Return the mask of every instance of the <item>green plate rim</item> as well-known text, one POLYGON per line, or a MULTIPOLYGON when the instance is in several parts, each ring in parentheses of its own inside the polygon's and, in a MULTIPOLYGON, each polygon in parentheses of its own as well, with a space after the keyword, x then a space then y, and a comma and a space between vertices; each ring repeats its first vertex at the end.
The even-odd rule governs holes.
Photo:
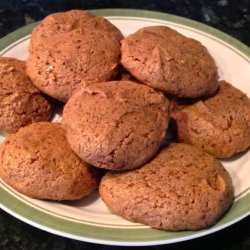
MULTIPOLYGON (((21 220, 27 223, 49 232, 74 239, 95 243, 114 245, 136 246, 140 246, 164 244, 182 241, 197 238, 215 232, 232 224, 246 217, 250 214, 250 193, 247 193, 242 197, 235 201, 229 212, 215 225, 209 229, 197 231, 169 232, 146 228, 135 229, 113 228, 106 228, 90 225, 86 225, 76 222, 66 220, 51 215, 39 210, 35 209, 17 198, 4 189, 0 181, 0 208, 6 211, 21 220)), ((152 19, 171 22, 193 28, 211 35, 230 45, 235 49, 241 52, 249 61, 250 53, 250 48, 236 39, 216 29, 204 24, 185 18, 169 14, 145 10, 125 9, 97 9, 99 10, 90 10, 97 15, 117 17, 134 17, 152 19)), ((30 34, 31 30, 39 23, 37 22, 28 25, 17 30, 0 39, 0 51, 2 52, 13 43, 22 38, 30 34)))

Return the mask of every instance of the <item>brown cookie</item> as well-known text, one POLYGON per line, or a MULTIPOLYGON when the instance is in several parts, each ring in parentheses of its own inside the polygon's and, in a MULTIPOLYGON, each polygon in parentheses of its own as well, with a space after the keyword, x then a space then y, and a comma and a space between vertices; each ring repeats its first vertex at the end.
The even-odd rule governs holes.
POLYGON ((66 130, 67 138, 72 149, 84 160, 97 167, 117 170, 130 169, 135 168, 145 163, 154 156, 162 143, 164 139, 169 119, 168 111, 169 101, 160 93, 146 86, 128 81, 114 81, 94 84, 79 91, 69 99, 63 111, 62 122, 63 126, 66 130))
POLYGON ((118 41, 120 41, 123 37, 119 29, 106 19, 102 17, 96 16, 89 11, 77 10, 69 10, 71 11, 55 13, 51 14, 44 18, 40 24, 34 28, 32 32, 29 50, 32 51, 36 49, 39 45, 44 37, 51 37, 56 34, 63 33, 67 33, 77 29, 81 29, 84 31, 98 30, 105 33, 109 34, 111 39, 118 41))
POLYGON ((75 90, 87 85, 97 82, 112 80, 115 76, 117 72, 117 68, 120 61, 120 40, 122 36, 117 34, 120 32, 110 23, 102 18, 96 17, 89 13, 81 15, 79 11, 73 11, 52 15, 47 19, 42 22, 37 31, 34 31, 35 36, 35 40, 32 44, 31 53, 27 60, 27 72, 30 77, 36 86, 44 92, 52 97, 61 101, 66 102, 75 90), (114 31, 109 33, 112 26, 114 31), (87 22, 86 18, 91 18, 87 22), (86 20, 86 28, 84 25, 86 20), (113 33, 118 35, 112 35, 113 33))
POLYGON ((234 192, 230 175, 226 171, 218 160, 199 149, 187 144, 173 144, 162 150, 151 162, 138 169, 120 173, 111 172, 106 174, 102 179, 99 188, 99 192, 104 202, 116 213, 131 221, 146 224, 154 228, 174 231, 183 230, 195 230, 207 227, 215 223, 230 206, 233 201, 234 192))
POLYGON ((26 74, 25 62, 14 58, 0 57, 0 129, 9 133, 15 133, 19 128, 31 123, 41 121, 46 121, 50 118, 51 114, 51 105, 38 89, 34 86, 26 74))
POLYGON ((43 44, 37 48, 37 50, 30 54, 27 60, 27 72, 30 77, 38 88, 52 97, 61 101, 66 102, 75 91, 83 86, 96 82, 109 80, 114 78, 119 61, 120 49, 120 45, 118 41, 111 41, 107 34, 103 34, 99 31, 84 32, 80 30, 74 30, 68 33, 57 34, 53 36, 53 39, 49 38, 43 38, 43 44))
POLYGON ((195 98, 201 96, 208 96, 216 92, 218 87, 217 74, 217 69, 214 60, 203 45, 199 42, 193 39, 184 36, 173 29, 163 26, 152 26, 143 28, 122 40, 122 57, 121 61, 124 67, 133 75, 142 82, 158 90, 180 97, 195 98))
POLYGON ((8 184, 19 192, 33 198, 55 200, 72 200, 79 199, 87 195, 95 189, 98 183, 95 171, 90 165, 82 161, 70 148, 67 142, 64 131, 58 123, 39 122, 41 123, 34 123, 21 129, 15 134, 8 137, 0 149, 0 177, 8 184))
POLYGON ((178 136, 179 141, 194 145, 219 158, 226 158, 243 151, 250 147, 250 99, 241 91, 225 81, 220 81, 220 89, 216 95, 207 99, 198 100, 191 104, 187 105, 184 104, 178 105, 178 102, 171 111, 171 115, 174 119, 176 123, 178 136))

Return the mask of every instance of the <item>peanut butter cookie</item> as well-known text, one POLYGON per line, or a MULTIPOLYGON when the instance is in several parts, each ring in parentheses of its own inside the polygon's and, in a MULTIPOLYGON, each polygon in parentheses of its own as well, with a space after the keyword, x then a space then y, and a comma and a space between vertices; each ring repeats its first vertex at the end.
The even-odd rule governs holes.
POLYGON ((97 167, 108 169, 119 170, 130 169, 138 167, 144 164, 154 156, 163 142, 168 124, 169 116, 168 112, 169 102, 162 94, 147 86, 128 81, 113 81, 111 82, 97 83, 82 89, 72 96, 67 103, 63 111, 62 124, 66 131, 67 138, 72 149, 84 160, 97 167))
POLYGON ((9 136, 1 146, 0 151, 0 176, 5 182, 18 191, 30 197, 40 199, 59 200, 72 200, 79 199, 87 195, 97 187, 98 181, 95 169, 88 164, 82 161, 70 148, 65 136, 65 132, 59 123, 38 122, 20 129, 17 133, 9 136))
POLYGON ((218 160, 201 150, 193 146, 185 144, 173 144, 162 150, 151 162, 138 169, 120 173, 114 172, 107 173, 102 179, 99 188, 99 192, 104 202, 116 213, 131 221, 146 224, 154 228, 173 231, 186 230, 196 230, 207 227, 215 223, 228 209, 233 201, 234 193, 231 178, 218 160))

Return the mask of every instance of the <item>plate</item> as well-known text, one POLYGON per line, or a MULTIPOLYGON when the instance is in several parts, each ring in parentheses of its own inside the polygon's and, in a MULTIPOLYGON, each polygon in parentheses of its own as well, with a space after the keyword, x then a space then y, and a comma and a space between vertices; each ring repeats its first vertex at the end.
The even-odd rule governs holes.
MULTIPOLYGON (((32 199, 20 194, 7 185, 2 181, 0 181, 0 207, 4 210, 21 220, 34 226, 52 233, 78 240, 96 243, 115 245, 139 246, 165 244, 192 239, 218 231, 242 219, 250 214, 250 149, 247 152, 222 162, 232 177, 236 196, 233 205, 227 214, 215 225, 207 229, 196 231, 191 231, 171 232, 152 229, 147 226, 130 222, 112 213, 105 205, 99 197, 97 192, 80 201, 59 203, 32 199)), ((183 18, 167 14, 139 10, 107 9, 105 10, 94 10, 94 14, 105 16, 122 31, 125 36, 136 31, 140 28, 153 25, 166 25, 175 29, 186 36, 194 38, 202 42, 207 48, 214 58, 218 67, 220 78, 225 79, 249 95, 250 95, 250 51, 248 47, 229 36, 219 31, 205 25, 183 18)), ((22 59, 26 59, 28 54, 28 48, 30 33, 37 23, 19 29, 0 40, 0 51, 1 56, 10 56, 22 59)), ((3 141, 6 135, 0 134, 0 142, 3 141)), ((60 120, 59 112, 54 119, 60 120)))

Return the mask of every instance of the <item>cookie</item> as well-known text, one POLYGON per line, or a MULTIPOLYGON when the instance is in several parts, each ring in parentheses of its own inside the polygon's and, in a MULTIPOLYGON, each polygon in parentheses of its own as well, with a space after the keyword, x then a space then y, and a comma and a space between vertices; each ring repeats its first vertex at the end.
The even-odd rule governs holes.
POLYGON ((1 146, 0 151, 0 177, 8 184, 19 192, 33 198, 53 200, 72 200, 79 199, 87 195, 97 187, 98 181, 95 171, 90 165, 84 162, 70 149, 65 136, 65 132, 58 123, 38 122, 20 129, 17 133, 9 136, 1 146))
POLYGON ((202 149, 218 158, 226 158, 243 151, 250 147, 250 99, 241 91, 225 81, 221 81, 218 93, 212 97, 205 99, 200 99, 191 104, 176 104, 171 110, 171 115, 175 121, 177 129, 178 137, 179 141, 194 145, 202 149))
POLYGON ((118 41, 120 41, 123 37, 119 29, 106 19, 104 17, 96 16, 89 11, 77 10, 70 10, 70 11, 55 13, 49 15, 43 19, 41 23, 34 28, 32 32, 31 37, 29 49, 31 52, 36 49, 39 45, 44 37, 50 37, 56 34, 61 33, 67 33, 73 30, 77 29, 81 29, 84 31, 98 30, 105 33, 109 34, 111 39, 118 41))
POLYGON ((173 144, 162 150, 151 162, 138 169, 120 173, 114 172, 107 173, 102 179, 99 188, 99 192, 103 200, 114 212, 131 221, 145 224, 154 228, 173 231, 186 230, 196 230, 207 227, 215 223, 229 208, 233 201, 234 192, 231 177, 218 160, 201 150, 190 145, 184 144, 173 144))
POLYGON ((79 91, 72 96, 64 107, 62 118, 62 124, 66 131, 67 138, 72 149, 85 161, 97 167, 101 168, 117 170, 132 169, 144 164, 155 155, 164 140, 169 118, 168 112, 169 102, 162 94, 146 86, 128 81, 113 81, 93 84, 79 91))
POLYGON ((33 85, 31 81, 26 74, 25 62, 14 58, 0 57, 0 130, 10 133, 16 132, 19 128, 31 123, 41 121, 46 121, 50 119, 52 108, 48 101, 37 88, 33 85))
POLYGON ((120 60, 120 43, 121 35, 111 36, 114 33, 120 33, 113 25, 102 18, 95 17, 90 13, 82 15, 78 11, 62 13, 53 15, 43 21, 39 27, 40 33, 37 34, 35 40, 32 44, 31 52, 27 60, 27 73, 37 87, 50 96, 65 103, 73 93, 78 89, 84 86, 97 82, 112 80, 116 76, 117 70, 120 60), (114 32, 109 33, 112 25, 114 32), (52 20, 53 25, 47 20, 52 20), (35 42, 38 38, 39 42, 35 42), (89 21, 86 20, 89 16, 89 21), (84 25, 86 21, 86 28, 84 25), (107 24, 106 26, 101 24, 107 24))
POLYGON ((103 34, 99 31, 84 32, 79 29, 66 33, 58 34, 53 36, 53 39, 49 38, 43 39, 43 43, 35 52, 30 54, 27 60, 27 73, 37 87, 50 96, 63 102, 66 102, 73 93, 78 89, 82 87, 96 82, 109 80, 114 78, 119 61, 120 49, 120 45, 118 41, 111 41, 108 34, 103 34))
POLYGON ((130 73, 142 82, 156 89, 175 96, 181 97, 194 98, 202 96, 209 96, 216 92, 218 87, 217 72, 217 68, 214 60, 203 45, 199 42, 193 39, 187 37, 168 27, 162 26, 149 26, 141 29, 122 40, 122 54, 121 63, 130 73))

